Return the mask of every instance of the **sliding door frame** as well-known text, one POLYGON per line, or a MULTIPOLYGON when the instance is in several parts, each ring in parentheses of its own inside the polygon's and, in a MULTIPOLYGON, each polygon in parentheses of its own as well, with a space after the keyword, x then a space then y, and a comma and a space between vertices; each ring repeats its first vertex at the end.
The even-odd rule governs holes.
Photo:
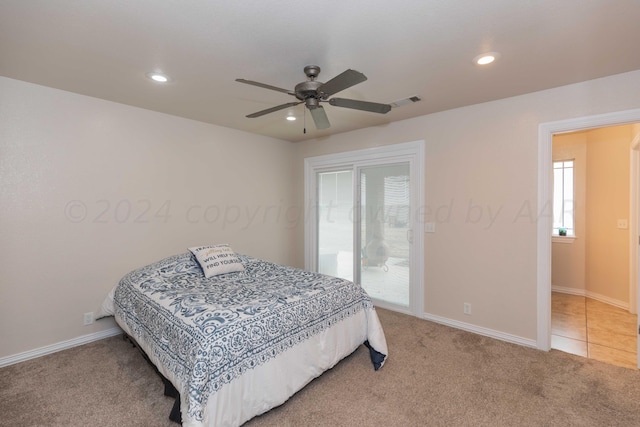
POLYGON ((410 257, 410 302, 409 307, 404 307, 378 300, 374 301, 377 306, 421 317, 424 311, 424 184, 424 141, 416 141, 366 149, 306 158, 304 161, 305 177, 305 270, 317 271, 318 216, 317 195, 317 173, 334 170, 353 169, 354 207, 359 197, 355 193, 359 187, 356 182, 360 167, 374 165, 380 163, 395 163, 408 162, 410 166, 411 198, 411 215, 412 243, 410 257))

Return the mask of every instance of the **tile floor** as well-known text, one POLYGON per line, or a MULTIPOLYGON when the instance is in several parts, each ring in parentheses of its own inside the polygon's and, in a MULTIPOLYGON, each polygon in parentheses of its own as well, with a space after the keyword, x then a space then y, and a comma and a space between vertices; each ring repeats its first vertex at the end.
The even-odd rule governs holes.
POLYGON ((551 344, 552 348, 589 358, 620 366, 637 369, 637 315, 632 315, 626 310, 587 297, 552 292, 552 336, 551 344))

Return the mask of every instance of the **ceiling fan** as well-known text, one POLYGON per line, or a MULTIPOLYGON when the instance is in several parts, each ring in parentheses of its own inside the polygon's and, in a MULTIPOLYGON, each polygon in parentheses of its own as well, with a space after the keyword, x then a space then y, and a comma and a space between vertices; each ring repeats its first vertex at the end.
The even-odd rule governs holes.
POLYGON ((245 79, 235 79, 239 82, 260 87, 285 93, 296 97, 300 101, 283 104, 247 115, 246 118, 256 118, 277 111, 303 103, 310 112, 317 129, 325 129, 331 127, 324 108, 319 103, 326 102, 334 106, 384 114, 391 110, 391 105, 343 98, 329 98, 334 94, 367 80, 365 75, 357 71, 349 69, 331 79, 325 83, 316 80, 321 70, 318 65, 306 65, 303 70, 309 80, 297 84, 293 91, 245 79))

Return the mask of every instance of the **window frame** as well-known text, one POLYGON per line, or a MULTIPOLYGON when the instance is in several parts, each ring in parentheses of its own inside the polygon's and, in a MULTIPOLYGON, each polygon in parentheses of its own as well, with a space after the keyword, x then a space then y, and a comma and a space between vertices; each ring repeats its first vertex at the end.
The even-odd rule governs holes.
POLYGON ((552 183, 553 207, 552 234, 553 240, 563 239, 572 240, 576 238, 575 219, 575 165, 575 158, 568 158, 566 159, 557 159, 552 160, 552 183), (561 187, 562 195, 562 212, 559 223, 556 220, 556 182, 555 171, 558 169, 562 169, 562 183, 561 187), (566 198, 565 171, 570 168, 572 177, 571 182, 571 199, 566 198), (566 205, 568 199, 571 203, 571 223, 569 227, 565 222, 565 216, 567 212, 566 205), (559 234, 559 228, 566 228, 567 234, 563 236, 559 234), (567 167, 565 163, 571 163, 571 167, 567 167), (556 167, 557 164, 562 164, 561 167, 556 167))

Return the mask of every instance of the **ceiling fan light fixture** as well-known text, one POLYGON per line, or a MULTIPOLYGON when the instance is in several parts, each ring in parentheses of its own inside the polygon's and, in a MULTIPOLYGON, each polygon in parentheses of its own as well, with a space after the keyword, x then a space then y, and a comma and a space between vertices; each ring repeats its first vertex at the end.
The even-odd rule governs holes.
POLYGON ((167 75, 160 73, 155 72, 151 72, 146 74, 147 77, 153 81, 159 83, 166 83, 170 81, 169 75, 168 77, 167 75))
POLYGON ((496 52, 489 52, 478 55, 474 58, 473 62, 478 65, 487 65, 492 63, 496 61, 500 56, 500 54, 496 52))

